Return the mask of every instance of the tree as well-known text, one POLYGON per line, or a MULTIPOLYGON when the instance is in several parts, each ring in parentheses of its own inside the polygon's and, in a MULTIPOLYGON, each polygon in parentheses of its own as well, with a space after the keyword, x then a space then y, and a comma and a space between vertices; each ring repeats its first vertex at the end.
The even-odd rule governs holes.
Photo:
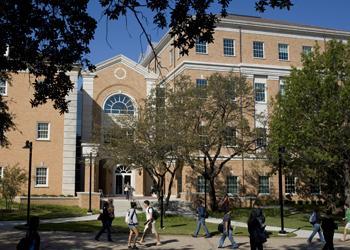
MULTIPOLYGON (((88 66, 92 70, 92 66, 85 56, 90 52, 88 45, 93 36, 96 26, 96 21, 87 14, 87 0, 65 1, 56 1, 38 0, 34 1, 2 0, 0 4, 0 82, 7 81, 11 84, 11 74, 26 70, 34 77, 28 80, 34 87, 34 96, 31 102, 32 106, 37 106, 46 103, 49 99, 54 102, 53 106, 62 113, 68 112, 68 103, 65 98, 74 87, 67 74, 76 65, 88 66)), ((9 143, 5 133, 14 128, 13 118, 4 99, 0 99, 0 146, 7 146, 9 143)))
POLYGON ((217 210, 216 189, 217 177, 221 174, 224 168, 231 159, 242 156, 242 154, 256 154, 256 141, 257 135, 255 130, 251 125, 254 120, 254 98, 251 86, 247 82, 245 78, 231 72, 226 75, 216 73, 210 76, 207 81, 207 86, 201 87, 191 87, 189 94, 190 98, 185 99, 190 102, 186 104, 187 110, 185 114, 186 120, 192 121, 191 127, 187 128, 192 135, 192 140, 195 145, 195 151, 189 151, 184 155, 185 161, 196 171, 209 181, 209 187, 210 205, 212 210, 217 210), (199 158, 200 160, 194 161, 199 158))
POLYGON ((19 194, 23 186, 27 179, 27 175, 25 171, 17 165, 11 167, 9 166, 5 167, 3 171, 3 176, 0 180, 0 185, 2 197, 5 199, 6 209, 11 211, 14 198, 19 194))
POLYGON ((337 41, 331 41, 326 44, 325 52, 321 52, 317 45, 311 54, 302 56, 303 69, 293 69, 286 83, 284 96, 279 96, 273 106, 273 112, 270 122, 268 153, 270 162, 276 165, 278 157, 278 146, 285 146, 286 150, 285 158, 287 163, 284 173, 298 176, 301 182, 300 191, 310 194, 314 188, 320 187, 325 198, 333 201, 343 199, 350 203, 350 122, 350 45, 337 41))

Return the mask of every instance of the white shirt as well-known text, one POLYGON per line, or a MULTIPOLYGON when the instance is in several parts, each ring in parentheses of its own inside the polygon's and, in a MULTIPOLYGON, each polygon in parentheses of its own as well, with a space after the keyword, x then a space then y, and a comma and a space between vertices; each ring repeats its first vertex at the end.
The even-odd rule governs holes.
POLYGON ((146 209, 146 220, 151 220, 153 216, 152 214, 153 212, 153 208, 148 206, 146 209))
POLYGON ((138 221, 136 211, 136 210, 132 208, 128 210, 126 214, 126 220, 129 225, 137 225, 138 223, 138 221))

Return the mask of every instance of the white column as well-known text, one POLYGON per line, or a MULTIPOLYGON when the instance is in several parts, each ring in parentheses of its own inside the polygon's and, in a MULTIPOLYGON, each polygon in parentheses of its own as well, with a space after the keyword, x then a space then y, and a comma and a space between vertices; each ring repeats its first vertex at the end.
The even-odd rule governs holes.
POLYGON ((67 101, 70 101, 68 105, 68 113, 64 113, 64 132, 63 155, 63 160, 62 183, 62 194, 67 195, 74 195, 75 191, 75 181, 76 159, 76 147, 77 125, 77 90, 78 74, 78 70, 68 72, 70 79, 74 85, 74 88, 69 94, 66 98, 67 101))
POLYGON ((94 82, 95 74, 91 73, 83 73, 82 76, 83 80, 82 91, 82 126, 81 124, 82 132, 82 142, 90 142, 91 138, 92 131, 93 113, 93 86, 94 82))

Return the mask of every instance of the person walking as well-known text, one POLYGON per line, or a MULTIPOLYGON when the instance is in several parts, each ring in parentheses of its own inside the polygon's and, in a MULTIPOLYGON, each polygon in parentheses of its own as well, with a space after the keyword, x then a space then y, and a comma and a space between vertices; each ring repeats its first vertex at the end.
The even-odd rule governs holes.
POLYGON ((144 239, 147 232, 150 231, 155 235, 157 243, 156 241, 156 245, 158 246, 161 245, 159 233, 156 230, 156 223, 155 212, 154 208, 150 206, 150 202, 147 200, 144 201, 144 206, 146 215, 146 219, 145 226, 142 236, 140 240, 138 243, 142 244, 145 242, 144 239))
POLYGON ((115 212, 115 209, 113 203, 113 199, 109 199, 108 202, 108 209, 107 207, 108 213, 108 219, 109 227, 112 228, 112 224, 115 217, 114 210, 115 212))
POLYGON ((198 201, 198 206, 196 211, 197 213, 197 224, 196 229, 193 235, 191 236, 196 237, 197 237, 201 227, 202 225, 204 229, 206 234, 205 238, 210 238, 211 236, 211 235, 205 223, 205 220, 208 216, 206 209, 203 204, 203 201, 201 200, 198 201))
POLYGON ((251 212, 247 222, 250 241, 251 250, 263 250, 263 243, 267 241, 267 237, 265 229, 265 217, 262 210, 260 201, 256 200, 254 204, 254 207, 251 212))
POLYGON ((339 228, 338 227, 333 218, 332 213, 332 209, 328 209, 326 212, 326 216, 322 219, 321 229, 322 228, 326 244, 324 245, 323 250, 334 250, 333 237, 334 239, 334 231, 339 228))
POLYGON ((346 226, 345 224, 344 230, 343 241, 346 241, 347 231, 349 228, 350 230, 350 209, 348 204, 346 202, 344 205, 345 213, 345 217, 342 219, 346 221, 346 226))
POLYGON ((109 203, 105 201, 103 204, 103 206, 102 213, 100 214, 98 219, 101 220, 102 224, 102 228, 101 229, 97 234, 95 237, 95 240, 99 241, 99 238, 102 234, 103 233, 107 231, 107 237, 108 241, 112 242, 111 235, 110 220, 109 211, 108 213, 109 203))
POLYGON ((228 237, 232 245, 232 249, 234 249, 238 248, 238 244, 234 241, 233 236, 233 229, 231 223, 231 211, 229 211, 224 215, 223 220, 223 230, 222 235, 219 241, 219 245, 218 248, 223 248, 224 242, 226 238, 227 237, 228 237))
POLYGON ((229 207, 230 203, 228 194, 226 193, 222 200, 219 203, 219 207, 220 211, 225 212, 223 213, 227 213, 229 211, 229 207))
POLYGON ((130 188, 131 188, 129 184, 129 182, 127 182, 124 186, 124 192, 127 200, 129 200, 130 196, 129 198, 130 192, 130 188))
POLYGON ((126 215, 125 220, 128 225, 130 232, 129 230, 128 245, 128 249, 138 249, 136 245, 136 242, 139 235, 138 224, 138 220, 136 210, 136 202, 131 202, 130 204, 131 208, 128 210, 126 215), (134 235, 133 244, 133 246, 131 246, 131 243, 133 235, 134 235))
POLYGON ((309 219, 309 221, 312 225, 313 227, 313 231, 309 237, 307 241, 310 244, 312 240, 316 233, 318 233, 321 242, 325 242, 324 238, 320 224, 321 224, 321 218, 320 214, 319 209, 318 207, 315 207, 309 219))

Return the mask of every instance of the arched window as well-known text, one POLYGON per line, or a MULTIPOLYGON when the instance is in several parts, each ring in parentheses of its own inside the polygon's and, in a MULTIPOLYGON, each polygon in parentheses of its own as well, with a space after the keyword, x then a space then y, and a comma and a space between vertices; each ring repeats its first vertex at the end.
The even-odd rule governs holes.
POLYGON ((106 113, 115 114, 126 115, 124 114, 133 115, 135 111, 133 103, 131 99, 127 96, 123 94, 117 94, 110 96, 105 103, 104 108, 104 112, 106 113))
POLYGON ((115 172, 116 174, 120 174, 131 173, 131 171, 129 167, 125 166, 120 166, 116 168, 115 172))

